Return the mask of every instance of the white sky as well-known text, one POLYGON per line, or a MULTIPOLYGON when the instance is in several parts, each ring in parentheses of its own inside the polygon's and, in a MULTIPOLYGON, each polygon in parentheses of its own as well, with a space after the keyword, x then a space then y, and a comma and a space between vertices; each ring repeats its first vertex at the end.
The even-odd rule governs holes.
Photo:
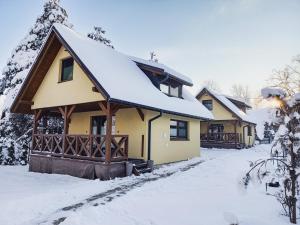
MULTIPOLYGON (((288 64, 295 55, 300 54, 300 31, 299 27, 300 15, 300 0, 228 0, 196 1, 165 0, 161 1, 155 0, 148 1, 128 0, 119 1, 115 0, 87 0, 83 1, 75 0, 61 0, 62 4, 69 14, 69 19, 77 31, 85 33, 95 25, 101 26, 107 31, 107 35, 112 41, 116 49, 122 52, 139 57, 149 58, 149 52, 154 50, 158 55, 159 61, 170 66, 193 79, 195 85, 193 91, 197 90, 203 81, 210 79, 217 81, 225 93, 230 94, 231 85, 238 83, 249 86, 253 96, 264 86, 273 69, 281 68, 288 64)), ((3 67, 11 51, 24 36, 38 15, 41 14, 43 1, 23 0, 16 1, 0 0, 0 25, 2 29, 0 47, 0 67, 3 67)))

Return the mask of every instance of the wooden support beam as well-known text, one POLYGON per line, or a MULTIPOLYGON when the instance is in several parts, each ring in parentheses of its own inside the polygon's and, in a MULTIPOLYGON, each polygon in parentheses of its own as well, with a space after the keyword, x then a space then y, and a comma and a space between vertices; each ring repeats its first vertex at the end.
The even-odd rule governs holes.
POLYGON ((115 105, 112 109, 112 115, 115 115, 118 110, 120 109, 120 105, 115 105))
POLYGON ((144 115, 143 111, 139 108, 136 108, 137 111, 142 121, 144 121, 145 118, 144 115))
POLYGON ((111 160, 111 151, 112 133, 112 116, 111 105, 108 101, 107 103, 106 112, 106 131, 105 148, 105 163, 110 164, 111 160))
POLYGON ((106 116, 108 113, 107 107, 103 104, 105 103, 102 102, 98 102, 98 104, 100 108, 104 113, 106 116))
POLYGON ((68 112, 67 117, 69 120, 71 116, 76 107, 76 105, 72 105, 68 112))
POLYGON ((141 142, 142 140, 141 145, 141 157, 144 157, 144 133, 142 136, 142 139, 141 142))
POLYGON ((236 148, 238 143, 237 142, 238 137, 237 132, 237 125, 238 121, 236 121, 234 122, 234 126, 235 140, 235 144, 236 148))
POLYGON ((92 87, 92 91, 95 92, 100 93, 96 87, 92 87))
POLYGON ((59 110, 64 120, 64 134, 68 134, 69 125, 70 121, 70 118, 76 107, 76 105, 72 105, 70 106, 58 107, 59 110))
POLYGON ((41 117, 42 111, 41 109, 37 109, 39 110, 34 110, 34 114, 33 125, 33 134, 36 134, 37 132, 38 121, 39 121, 41 117))
POLYGON ((30 105, 30 106, 34 104, 34 102, 33 101, 21 100, 20 99, 20 104, 29 105, 30 105))

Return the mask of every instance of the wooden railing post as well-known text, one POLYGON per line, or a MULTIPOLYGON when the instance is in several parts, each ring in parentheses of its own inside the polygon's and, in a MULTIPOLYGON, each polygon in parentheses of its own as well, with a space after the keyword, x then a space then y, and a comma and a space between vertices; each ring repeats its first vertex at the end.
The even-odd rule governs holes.
POLYGON ((112 133, 112 115, 110 102, 107 101, 106 114, 106 132, 105 149, 105 161, 108 165, 111 161, 111 151, 112 133))

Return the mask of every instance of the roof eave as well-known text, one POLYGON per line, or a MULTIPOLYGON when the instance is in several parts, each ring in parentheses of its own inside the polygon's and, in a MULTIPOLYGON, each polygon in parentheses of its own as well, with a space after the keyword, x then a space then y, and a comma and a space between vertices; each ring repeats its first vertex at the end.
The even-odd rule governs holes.
POLYGON ((134 103, 127 101, 122 100, 113 98, 112 98, 108 101, 115 103, 124 104, 124 105, 136 107, 150 110, 154 111, 161 112, 168 114, 180 116, 185 117, 202 120, 207 121, 212 120, 211 118, 207 118, 199 116, 192 115, 183 113, 176 112, 174 111, 166 110, 154 107, 141 104, 134 103))

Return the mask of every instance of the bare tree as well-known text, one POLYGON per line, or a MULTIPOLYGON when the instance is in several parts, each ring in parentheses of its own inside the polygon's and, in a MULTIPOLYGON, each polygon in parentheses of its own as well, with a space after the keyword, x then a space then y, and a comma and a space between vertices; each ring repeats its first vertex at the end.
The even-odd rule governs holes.
POLYGON ((221 89, 217 82, 214 80, 206 80, 202 83, 202 87, 203 86, 209 89, 210 90, 218 92, 221 92, 221 89))
POLYGON ((278 70, 273 70, 273 74, 271 76, 268 81, 272 87, 280 88, 286 92, 288 96, 292 96, 296 93, 300 91, 300 55, 299 55, 295 57, 294 58, 291 65, 287 65, 285 68, 278 70))
POLYGON ((250 93, 249 88, 248 86, 244 86, 240 84, 234 84, 231 89, 231 94, 232 96, 242 100, 247 103, 250 103, 250 93))
POLYGON ((300 113, 300 94, 298 93, 291 97, 286 97, 286 93, 280 89, 264 88, 261 95, 265 98, 274 98, 278 103, 278 114, 280 125, 275 137, 271 151, 270 158, 258 160, 251 164, 251 168, 244 179, 245 186, 246 184, 247 186, 252 177, 251 175, 255 170, 257 176, 260 180, 267 177, 272 177, 272 182, 267 185, 274 187, 282 187, 279 191, 271 195, 275 196, 282 206, 285 213, 289 218, 291 223, 296 224, 297 222, 297 199, 299 196, 299 188, 298 179, 300 175, 299 171, 300 167, 300 119, 299 121, 300 113), (279 181, 274 182, 275 178, 279 181))

